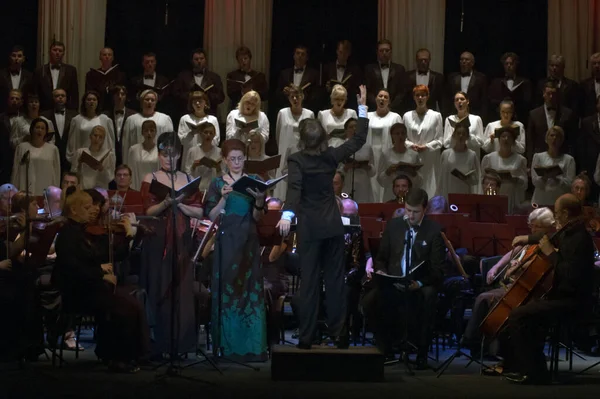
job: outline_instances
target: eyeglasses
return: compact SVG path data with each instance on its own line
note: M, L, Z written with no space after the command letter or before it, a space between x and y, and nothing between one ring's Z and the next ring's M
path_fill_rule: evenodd
M232 163L242 163L245 159L245 157L241 156L239 157L231 157L227 158L228 161Z

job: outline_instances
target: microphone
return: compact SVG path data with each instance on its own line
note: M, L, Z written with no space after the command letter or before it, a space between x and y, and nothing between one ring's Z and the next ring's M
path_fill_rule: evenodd
M25 152L20 161L20 165L23 165L29 163L30 159L30 150L29 150Z

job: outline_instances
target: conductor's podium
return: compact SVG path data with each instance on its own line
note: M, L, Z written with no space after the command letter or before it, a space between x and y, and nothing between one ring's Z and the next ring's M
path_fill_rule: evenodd
M309 350L299 349L294 346L276 345L272 348L271 375L273 381L290 381L294 380L311 381L384 381L384 357L376 347L357 347L351 346L347 349L338 349L333 346L314 346Z

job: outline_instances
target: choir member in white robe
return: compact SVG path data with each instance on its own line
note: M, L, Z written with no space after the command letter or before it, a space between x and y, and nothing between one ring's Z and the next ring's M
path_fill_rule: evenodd
M168 132L173 132L173 124L169 115L155 111L158 97L155 91L149 89L144 91L140 95L140 100L141 112L131 116L127 120L123 129L123 136L122 145L123 161L126 165L131 163L128 158L130 148L136 144L141 144L145 139L142 133L142 124L147 120L151 120L155 122L156 130L156 135L159 136L163 133ZM143 180L144 175L141 176Z
M278 112L276 127L276 138L278 145L278 152L281 156L280 166L275 175L279 177L287 173L287 162L288 156L298 151L297 145L299 141L299 125L300 121L310 118L314 118L314 113L307 109L303 108L303 103L304 95L301 89L297 86L293 84L289 86L288 99L290 107L282 109ZM274 197L285 200L287 189L287 178L275 185Z
M156 144L157 128L156 123L151 119L146 119L142 124L142 133L144 140L142 143L135 144L129 148L128 155L129 165L132 171L132 177L131 188L135 190L140 191L144 177L149 173L155 172L159 167L158 149Z
M199 126L205 122L211 123L214 127L216 132L213 138L213 142L214 146L218 146L220 141L220 130L217 118L207 113L211 110L208 96L203 92L199 90L190 92L189 96L188 107L190 113L183 116L180 120L178 130L178 135L181 141L183 147L182 158L182 164L184 167L187 163L187 156L191 148L195 147L202 142L202 134L198 131Z
M424 180L422 186L430 198L437 195L439 181L440 167L440 153L439 151L442 146L443 134L443 121L440 113L432 110L428 109L427 104L429 93L428 87L423 85L418 85L413 90L413 97L416 104L416 110L404 113L403 120L407 130L407 136L406 145L420 154L423 162L423 166L420 170Z
M248 143L248 154L246 160L251 161L262 161L269 158L265 152L265 144L263 140L261 135L255 134L250 136ZM257 174L266 181L271 179L275 177L276 173L276 169ZM268 194L271 195L272 194L269 190Z
M354 155L344 162L341 168L347 177L344 182L343 191L350 195L353 200L358 203L370 203L374 202L373 191L371 184L371 178L376 175L376 169L374 161L374 157L372 149L370 145L365 143ZM357 119L349 119L345 125L346 140L350 140L356 133L357 123Z
M198 143L190 148L186 157L187 161L184 165L184 172L190 175L194 178L201 177L199 190L204 192L209 186L213 178L217 177L222 175L222 168L223 164L222 160L221 149L215 145L214 140L216 134L216 130L213 124L209 122L203 122L199 128L199 136L201 137L194 140ZM200 163L203 158L209 158L217 163L213 166L207 166Z
M112 148L108 149L103 149L106 136L106 130L101 126L95 126L90 133L90 146L77 149L75 159L77 161L72 164L72 172L77 172L81 178L81 185L83 189L101 188L108 189L108 185L113 178L116 165L116 157L115 152ZM101 163L97 169L92 168L86 163L82 162L81 157L84 152Z
M492 169L500 174L502 181L498 194L508 196L508 209L509 215L513 213L516 206L518 206L525 200L525 192L528 186L527 165L527 161L525 157L513 151L514 144L519 134L519 129L508 127L502 127L502 132L498 132L499 136L500 147L498 151L493 152L483 157L481 164L481 169L487 172L487 169ZM505 177L504 173L511 174Z
M375 165L379 165L380 158L383 152L391 148L393 144L391 140L390 132L390 128L397 123L403 123L401 115L390 111L390 96L387 90L383 89L377 94L376 101L376 111L368 112L369 128L366 142L373 148ZM372 179L372 185L374 192L374 198L375 202L381 202L385 200L384 190L380 186L376 177Z
M250 91L245 94L241 98L237 108L231 111L228 115L226 121L226 139L238 139L247 145L251 135L258 134L261 136L264 143L268 142L270 128L268 119L264 112L260 111L261 100L260 95L255 91ZM258 121L258 127L254 128L243 125Z
M12 184L18 187L23 191L27 190L33 195L40 196L48 186L60 186L60 158L58 148L54 145L45 141L45 138L49 130L49 126L45 119L37 118L31 122L30 141L19 144L16 149L15 153L12 176ZM22 161L26 155L29 159L29 187L26 182L27 163Z
M532 202L538 204L538 206L549 206L553 205L557 198L562 195L571 191L571 185L575 176L575 171L576 167L574 158L570 155L561 153L561 147L564 141L564 130L558 126L554 126L547 131L545 140L549 149L545 152L534 154L532 159L531 170L532 183L535 187L532 199ZM539 176L535 169L542 167L551 167L555 165L559 167L562 173L558 174L545 175Z
M28 140L32 121L40 117L48 122L48 129L49 133L53 133L54 128L51 122L46 118L40 116L40 107L39 96L30 93L27 97L27 113L14 117L11 122L10 141L12 148L16 148L21 143ZM53 137L50 142L54 142Z
M380 157L377 172L377 180L383 192L383 203L395 199L397 194L394 191L394 182L396 177L401 174L405 175L410 178L412 187L420 188L422 183L422 176L420 172L414 168L398 166L398 162L414 165L422 164L422 160L418 152L406 147L406 140L407 136L405 124L397 123L390 128L390 134L393 147L384 150Z
M93 91L89 91L84 94L79 114L71 120L67 145L66 158L72 165L77 163L76 153L79 148L89 147L90 143L90 135L94 127L99 126L103 126L106 132L106 137L102 149L106 151L115 147L115 135L113 122L108 116L100 113L99 98L99 94Z
M470 134L469 129L466 125L460 123L455 128L450 142L451 147L443 152L441 156L441 168L439 188L440 195L447 197L449 193L464 194L481 194L481 177L479 157L474 150L468 148L468 142Z
M482 147L485 152L490 153L499 149L499 142L495 134L496 130L502 127L513 126L517 126L519 130L519 135L514 146L513 151L519 154L523 154L525 152L526 138L526 134L524 126L521 122L513 120L514 114L514 103L510 100L505 100L500 103L500 120L489 123L486 127L484 134L485 139Z
M331 109L319 111L318 116L319 121L325 130L329 138L329 146L337 147L345 142L344 126L349 119L357 119L356 111L345 108L345 106L347 99L347 90L341 85L335 85L332 90L330 96L332 108Z
M469 135L467 143L468 148L474 151L480 159L480 151L485 139L482 119L478 116L469 113L469 102L467 94L459 90L454 97L454 103L457 113L446 118L445 123L443 144L444 148L453 148L451 143L455 126L457 122L467 119L470 122L466 125L469 130Z

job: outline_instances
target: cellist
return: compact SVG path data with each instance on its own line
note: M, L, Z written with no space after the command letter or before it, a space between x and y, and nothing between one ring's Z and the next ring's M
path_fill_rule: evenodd
M505 378L513 383L528 384L549 382L549 375L543 350L545 334L540 334L540 329L546 334L548 329L559 321L570 323L576 317L589 310L592 301L594 256L594 242L586 229L581 202L573 194L564 194L557 199L554 206L558 233L550 240L547 235L542 233L516 237L513 241L513 246L538 243L539 251L538 256L542 257L553 266L554 275L550 292L542 299L534 300L512 310L508 319L506 332L510 339L502 343L505 361Z

